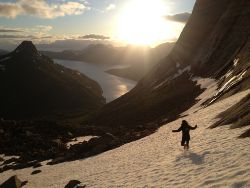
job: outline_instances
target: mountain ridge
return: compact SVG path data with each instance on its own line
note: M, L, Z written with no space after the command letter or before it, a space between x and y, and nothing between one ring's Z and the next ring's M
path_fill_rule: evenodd
M2 87L2 91L0 94L0 102L1 106L0 111L0 117L13 119L18 118L27 118L35 116L48 115L59 112L81 111L88 113L100 107L104 104L104 99L102 96L102 89L97 83L76 71L71 70L54 63L51 59L40 54L36 49L36 48L31 41L23 41L14 51L0 57L0 63L1 67L0 76L0 82Z

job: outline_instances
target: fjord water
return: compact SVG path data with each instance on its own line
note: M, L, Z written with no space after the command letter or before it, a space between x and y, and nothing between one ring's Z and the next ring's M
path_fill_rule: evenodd
M62 60L54 59L55 62L63 66L80 72L99 83L103 90L103 95L106 99L106 102L109 102L123 95L132 89L136 84L136 82L131 80L119 77L109 74L104 71L106 71L113 68L121 68L125 66L119 65L105 65L93 64L84 62L68 60Z

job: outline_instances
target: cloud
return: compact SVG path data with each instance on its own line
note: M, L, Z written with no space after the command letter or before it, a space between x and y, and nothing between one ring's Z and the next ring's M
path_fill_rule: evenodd
M15 3L4 3L0 2L0 17L14 18L18 15L22 13L22 9L21 6Z
M47 35L47 33L53 29L53 27L49 25L35 25L35 26L27 28L26 26L26 28L16 27L10 27L0 26L0 34L2 33L3 36L3 33L7 33L11 35L17 35L13 33L22 33L22 35Z
M38 40L49 39L53 39L53 36L39 36L41 37L37 36L34 36L30 39L34 40Z
M27 35L0 35L0 39L22 39L35 40L50 39L54 37L50 36L43 36Z
M54 28L52 26L48 25L38 25L33 28L28 30L35 32L40 33L46 33L52 30Z
M186 12L185 13L181 13L173 15L170 15L166 16L166 20L167 18L168 20L177 22L186 23L188 20L191 14Z
M23 35L0 35L0 38L3 39L13 39L26 38L30 37L31 36Z
M114 4L110 4L106 7L106 11L110 11L116 9L116 5Z
M23 32L23 30L15 29L14 29L0 28L0 33L10 33L8 32L14 33L19 32Z
M58 39L59 38L64 38L60 36L53 36L49 34L49 31L54 28L53 27L48 25L37 25L32 27L26 28L21 28L15 27L17 28L11 27L13 28L8 27L0 26L0 48L3 49L7 49L9 50L14 48L19 43L24 40L32 40L37 43L42 42L52 42Z
M85 1L79 2L66 2L54 4L49 4L44 0L20 0L15 3L6 3L0 2L0 17L13 18L17 17L19 15L30 15L46 19L51 19L68 15L78 15L82 14L86 10L90 8L87 6Z
M90 34L88 35L87 35L79 37L80 38L84 39L88 39L103 40L110 39L110 37L104 36L102 35Z
M16 27L8 27L0 26L0 30L5 31L0 34L0 49L13 50L18 44L24 40L31 40L37 45L38 49L43 50L59 51L68 50L81 50L85 48L91 44L96 44L100 43L105 44L113 43L112 39L104 35L90 34L82 36L76 35L70 35L72 36L64 35L54 35L49 32L54 28L49 25L37 25L28 28ZM21 33L15 32L4 32L8 30L11 31L21 31Z

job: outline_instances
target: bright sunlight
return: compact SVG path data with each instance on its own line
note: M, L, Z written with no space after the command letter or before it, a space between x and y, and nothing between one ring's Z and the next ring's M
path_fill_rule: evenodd
M183 27L183 25L171 22L166 20L165 16L167 15L169 11L166 3L161 0L134 0L126 4L120 13L118 17L117 24L117 31L118 39L126 43L134 44L139 45L146 45L153 46L165 41L170 41L176 39L181 31Z

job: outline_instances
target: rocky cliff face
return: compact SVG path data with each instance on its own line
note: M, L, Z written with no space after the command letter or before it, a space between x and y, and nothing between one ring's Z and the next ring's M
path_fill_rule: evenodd
M66 114L72 112L80 112L85 114L92 112L100 107L105 103L100 86L94 81L81 74L78 72L70 70L56 64L50 59L42 55L37 51L35 46L29 41L24 41L12 52L0 57L0 83L1 87L0 98L0 117L3 118L18 119L34 117L45 115L53 116L62 113Z
M91 121L95 124L106 124L107 127L133 127L139 124L146 124L152 122L158 122L164 119L169 121L175 118L182 112L195 103L195 99L202 91L191 78L196 76L205 77L211 77L217 79L218 83L218 90L217 94L206 102L206 106L224 97L231 95L236 92L250 88L249 73L250 59L250 42L249 38L250 30L250 2L247 0L238 0L240 1L228 0L213 1L207 0L197 0L191 16L178 41L170 54L165 58L146 75L131 92L107 105L96 114Z

